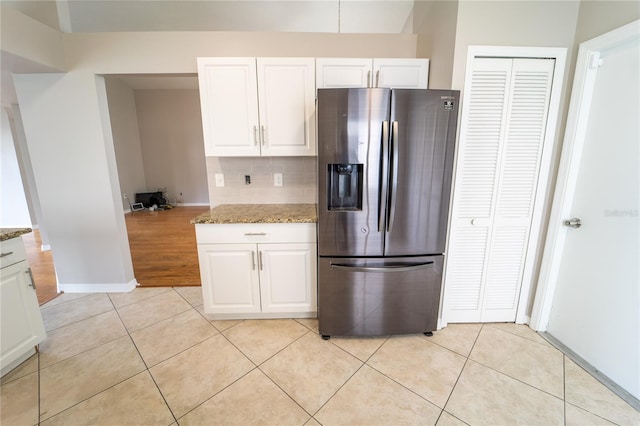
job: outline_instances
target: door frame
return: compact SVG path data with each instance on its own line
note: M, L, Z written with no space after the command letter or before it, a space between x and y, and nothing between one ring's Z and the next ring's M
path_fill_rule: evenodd
M532 283L535 278L536 266L539 262L543 231L543 224L548 211L545 201L552 188L549 187L551 175L551 167L556 145L559 139L558 126L560 107L566 63L567 48L552 47L496 46L470 45L467 52L464 86L461 92L461 101L463 105L457 131L457 139L459 139L462 126L465 122L464 110L464 104L467 100L465 88L471 81L473 67L471 65L476 58L494 58L515 59L519 58L540 59L554 59L555 63L551 91L549 99L549 106L538 179L526 256L522 274L522 280L515 322L519 324L529 323L530 319L528 310L532 296ZM442 285L440 315L438 329L447 326L446 318L442 316L445 310L443 306L445 289ZM454 174L452 188L455 188L455 176L459 153L456 147L453 170ZM447 253L448 248L453 209L449 209L449 225L447 235ZM450 207L453 203L454 189L450 197ZM446 263L449 257L445 257L445 275L447 270ZM446 283L446 274L443 278L443 283Z
M569 217L577 182L580 162L583 150L591 105L600 60L600 51L611 48L624 43L637 34L638 20L580 44L576 66L570 104L556 184L547 231L539 277L529 326L536 331L546 331L550 316L558 278L567 230L562 224L562 220Z

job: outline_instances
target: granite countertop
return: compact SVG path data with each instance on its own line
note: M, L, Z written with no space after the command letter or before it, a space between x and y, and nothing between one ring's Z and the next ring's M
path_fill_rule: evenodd
M191 220L192 224L223 224L246 223L317 223L316 204L234 204L232 205L220 205L202 214Z
M32 230L31 228L0 228L0 241L5 241L10 239L15 238L33 231Z

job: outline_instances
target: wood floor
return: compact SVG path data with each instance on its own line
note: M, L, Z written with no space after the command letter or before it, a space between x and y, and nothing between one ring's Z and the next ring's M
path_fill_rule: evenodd
M177 207L169 210L149 212L143 211L125 215L126 223L135 277L140 285L146 287L179 286L195 286L200 285L200 278L195 235L195 226L189 221L210 207Z
M200 286L200 278L194 226L189 221L210 207L177 207L169 210L152 212L143 211L125 215L125 219L134 270L134 275L140 285L144 287L182 286ZM41 243L39 232L35 231L22 236L27 253L27 257L33 273L39 303L43 304L56 296L56 278L51 251L45 252L40 251Z

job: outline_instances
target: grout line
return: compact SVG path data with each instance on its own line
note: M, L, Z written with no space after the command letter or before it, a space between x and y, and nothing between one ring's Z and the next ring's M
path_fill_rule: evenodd
M470 359L470 356L475 346L484 327L484 323L480 328L472 344L468 354L465 358L465 361L451 390L447 399L443 405L443 411L444 411L452 396L455 389L458 384L461 377Z

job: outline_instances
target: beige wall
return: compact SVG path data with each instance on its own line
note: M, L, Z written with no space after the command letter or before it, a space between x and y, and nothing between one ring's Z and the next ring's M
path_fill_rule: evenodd
M316 172L316 157L207 157L207 167L209 174L209 184L210 198L212 207L223 204L282 203L317 203ZM283 173L283 187L277 187L273 185L273 173ZM215 173L224 173L225 187L215 187ZM245 185L245 175L251 175L251 185Z
M50 68L52 70L63 71L67 69L65 62L64 50L61 33L9 7L0 7L0 35L2 51Z
M580 3L576 1L459 1L452 82L455 89L462 89L464 83L467 49L469 45L524 46L572 48Z
M146 190L154 191L160 188L165 188L170 201L182 199L185 204L209 204L209 199L200 108L199 90L135 90L135 99L144 168Z
M447 0L445 1L416 1L414 11L414 29L417 34L417 57L430 58L429 89L451 89L457 20L458 0Z
M120 195L127 194L130 200L128 201L122 197L123 209L127 211L130 207L129 202L135 202L135 192L146 192L146 186L139 133L134 91L124 83L114 78L108 78L106 82L109 112L120 186Z
M99 74L156 73L197 73L195 57L202 56L285 56L318 57L415 57L417 36L412 34L340 34L318 33L271 33L249 32L150 32L146 33L112 33L66 34L63 37L69 69L76 70L82 69L91 70Z
M575 39L575 43L578 44L634 21L640 19L640 2L636 1L581 1Z

